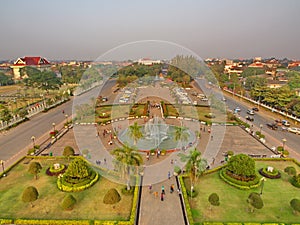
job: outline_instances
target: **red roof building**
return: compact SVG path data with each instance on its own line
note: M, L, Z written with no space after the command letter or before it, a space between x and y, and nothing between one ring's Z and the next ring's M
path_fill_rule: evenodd
M18 58L11 67L13 69L14 79L20 79L22 78L20 74L20 69L24 67L29 66L37 68L43 70L48 68L51 66L50 62L46 59L42 57L36 57L26 56L22 58Z

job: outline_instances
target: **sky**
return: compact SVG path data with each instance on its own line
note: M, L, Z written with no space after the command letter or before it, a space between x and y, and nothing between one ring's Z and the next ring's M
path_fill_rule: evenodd
M141 57L167 57L177 51L176 47L181 46L190 50L202 58L252 58L257 56L296 59L300 59L299 43L300 37L299 25L300 21L300 0L187 0L183 1L171 0L105 0L41 0L1 0L0 11L0 60L13 59L24 56L42 56L50 60L72 59L81 60L95 60L107 52L116 52L125 46L132 50L140 49L138 54L129 50L127 58ZM159 40L157 46L140 45L144 40ZM162 48L158 47L163 43L167 46ZM134 44L125 44L139 42L138 47Z

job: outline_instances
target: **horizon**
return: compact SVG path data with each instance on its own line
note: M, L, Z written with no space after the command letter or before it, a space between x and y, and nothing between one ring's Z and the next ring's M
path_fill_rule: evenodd
M263 58L277 58L300 59L300 53L295 46L300 36L300 31L296 28L300 20L300 16L297 11L300 6L300 1L294 0L270 0L262 1L256 0L249 2L235 0L217 1L200 1L190 0L183 2L175 2L168 0L162 2L154 1L150 4L143 1L135 1L125 2L117 0L110 2L97 1L91 0L84 2L77 0L71 1L47 1L42 4L36 0L23 1L11 0L3 0L0 12L1 25L0 60L11 60L28 55L45 57L50 60L80 60L93 61L110 51L124 45L145 40L154 40L173 43L190 50L204 59L208 58L247 59L259 56ZM152 52L145 48L143 56L152 58ZM128 58L140 58L142 50L134 57L129 55ZM164 56L165 52L159 52Z

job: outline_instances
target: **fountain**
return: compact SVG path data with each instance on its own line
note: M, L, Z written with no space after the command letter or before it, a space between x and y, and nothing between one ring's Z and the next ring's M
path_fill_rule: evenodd
M125 144L126 142L129 146L136 147L139 150L164 149L168 150L177 148L182 145L177 141L174 140L175 126L166 124L162 118L158 117L154 117L147 122L144 126L142 126L141 130L143 134L143 138L139 139L136 144L136 146L134 146L133 141L129 134L128 128L120 132L118 137L121 143ZM189 137L187 141L182 143L183 146L187 146L194 142L196 139L194 132L187 130Z

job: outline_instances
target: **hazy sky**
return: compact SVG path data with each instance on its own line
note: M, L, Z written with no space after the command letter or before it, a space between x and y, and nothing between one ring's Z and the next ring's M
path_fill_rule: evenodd
M167 0L141 0L137 1L129 0L79 0L25 0L2 0L0 6L0 24L1 31L0 40L0 59L13 59L26 55L40 55L50 59L84 59L93 60L109 50L125 43L144 40L160 40L173 42L190 49L203 58L211 57L234 58L249 58L255 56L300 59L300 51L299 47L300 33L299 25L300 21L300 0L188 0L183 1Z

